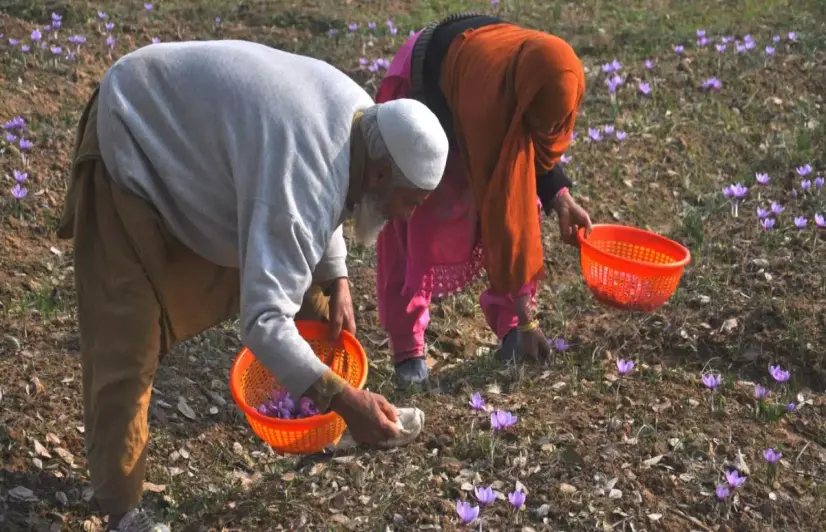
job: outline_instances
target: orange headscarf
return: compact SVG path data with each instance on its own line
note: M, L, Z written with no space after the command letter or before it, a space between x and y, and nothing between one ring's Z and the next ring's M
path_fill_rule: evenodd
M485 265L491 289L499 294L513 294L530 281L544 278L543 253L536 203L536 172L547 172L557 163L569 145L574 126L576 113L584 93L584 72L580 61L570 45L558 37L508 24L496 24L465 32L454 40L442 65L441 87L452 113L456 140L468 174L469 184L480 214L482 244L485 255Z

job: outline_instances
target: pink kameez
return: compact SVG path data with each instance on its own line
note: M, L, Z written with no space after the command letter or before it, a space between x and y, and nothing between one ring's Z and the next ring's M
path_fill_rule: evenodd
M480 246L478 214L459 155L452 145L442 182L407 222L391 222L382 230L377 243L377 292L380 324L388 333L396 364L411 358L424 356L424 334L430 319L428 307L433 296L444 297L466 289L483 271L483 251ZM519 322L515 313L514 297L531 294L531 303L535 305L536 282L532 282L522 287L518 293L511 296L496 294L489 289L480 296L480 303L488 325L500 340ZM376 98L378 103L409 97L411 85L410 75L412 50L420 32L408 39L395 56L379 88Z

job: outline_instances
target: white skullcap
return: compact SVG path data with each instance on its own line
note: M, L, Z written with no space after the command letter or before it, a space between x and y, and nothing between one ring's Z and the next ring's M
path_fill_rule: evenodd
M380 104L377 111L377 123L386 146L393 160L409 181L421 190L434 190L441 180L446 164L449 146L448 139L437 117L421 102L411 99L399 99Z

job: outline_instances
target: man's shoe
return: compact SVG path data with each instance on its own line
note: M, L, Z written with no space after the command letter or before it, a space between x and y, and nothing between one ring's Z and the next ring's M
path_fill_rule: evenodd
M131 510L121 519L116 528L111 529L112 532L170 532L170 529L167 525L154 522L148 514L142 510L136 508Z

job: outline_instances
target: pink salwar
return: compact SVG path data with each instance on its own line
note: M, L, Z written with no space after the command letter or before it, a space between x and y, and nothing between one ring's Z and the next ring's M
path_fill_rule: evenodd
M483 272L483 252L480 246L478 213L471 194L461 160L456 149L452 145L442 182L407 222L397 221L388 223L380 234L377 244L377 292L380 324L389 335L395 363L424 355L424 336L429 320L429 305L433 296L443 297L463 290ZM535 305L536 281L523 286L515 295L497 295L489 289L480 296L480 303L488 325L500 340L519 323L515 313L514 297L531 294L531 304ZM412 50L420 32L410 37L395 56L379 88L376 98L378 103L409 97L411 85L410 75Z

